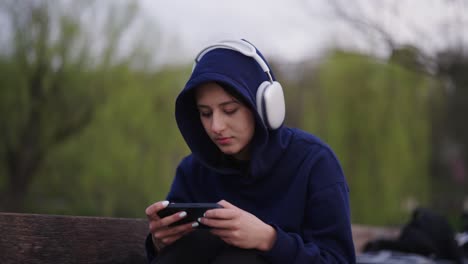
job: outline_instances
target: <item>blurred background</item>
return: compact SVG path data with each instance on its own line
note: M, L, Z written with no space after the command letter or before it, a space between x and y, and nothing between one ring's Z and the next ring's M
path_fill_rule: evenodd
M321 137L334 149L342 164L349 183L353 223L391 226L405 223L411 210L417 206L429 207L445 215L457 227L462 210L468 210L468 16L468 0L382 1L363 0L231 1L95 0L1 0L0 5L0 211L34 213L125 217L144 217L144 210L148 205L165 197L180 159L189 153L174 121L174 99L190 75L193 58L200 49L213 42L228 38L245 38L252 42L264 53L285 90L287 105L287 125L298 127Z

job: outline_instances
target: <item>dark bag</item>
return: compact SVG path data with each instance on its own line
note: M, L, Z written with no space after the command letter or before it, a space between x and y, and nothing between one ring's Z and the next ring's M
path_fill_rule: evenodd
M441 259L450 260L456 263L462 263L461 253L455 239L455 234L452 228L446 219L428 209L422 208L418 208L413 212L412 217L409 222L404 226L398 239L394 240L376 240L368 242L364 248L364 252L369 252L383 250L389 250L417 254L436 259Z

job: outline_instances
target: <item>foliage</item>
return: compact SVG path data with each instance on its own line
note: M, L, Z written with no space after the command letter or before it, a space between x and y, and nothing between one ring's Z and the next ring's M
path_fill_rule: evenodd
M52 213L90 215L143 217L145 207L151 203L164 198L174 175L175 168L182 156L188 153L183 140L178 131L173 115L175 97L183 85L180 75L185 74L184 70L168 70L155 74L137 73L129 69L121 69L113 75L120 80L106 100L106 104L97 111L95 119L79 137L57 148L47 161L44 169L32 186L29 201L30 210Z
M21 210L24 206L23 202L31 183L35 179L54 148L75 137L91 122L98 108L106 98L109 89L116 83L112 73L122 66L129 65L139 53L137 49L125 56L117 56L122 36L137 12L133 4L119 8L120 12L102 17L104 22L109 21L108 27L104 26L101 33L104 40L97 45L90 33L82 28L83 18L90 15L88 8L93 6L93 1L70 3L59 1L41 0L43 1L5 1L0 4L0 12L7 23L5 31L11 33L6 35L5 44L0 51L0 85L4 88L0 91L1 99L0 116L3 122L0 127L0 156L2 183L0 197L0 208L8 210Z
M302 100L303 118L300 123L301 127L316 134L330 144L339 157L350 185L351 192L352 216L354 222L373 224L393 224L400 223L406 213L404 204L411 203L427 204L429 194L430 123L428 109L429 92L435 81L426 76L416 74L396 65L378 61L373 58L355 54L337 52L329 56L326 61L319 66L314 87L306 86L308 81L304 81L300 90Z
M359 1L353 6L348 5L346 1L334 0L329 2L338 20L342 21L350 30L351 34L361 34L374 54L389 54L392 62L415 72L429 74L440 82L438 89L432 89L430 98L431 106L430 114L431 118L431 155L430 159L431 191L430 205L432 209L451 219L460 219L460 215L468 210L466 203L468 199L468 132L468 124L465 120L465 114L468 110L467 98L468 92L468 79L466 74L468 67L467 39L465 30L468 20L460 18L465 17L467 6L460 1L427 1L426 5L416 11L408 9L401 1ZM405 28L405 37L401 36L402 31L395 31L396 28ZM429 13L435 14L430 19L426 19ZM422 19L424 23L417 22Z

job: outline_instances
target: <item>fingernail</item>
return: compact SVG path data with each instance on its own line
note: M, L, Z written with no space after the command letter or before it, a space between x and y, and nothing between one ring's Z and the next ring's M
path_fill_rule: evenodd
M197 221L200 222L201 222L201 218L198 218Z
M192 227L198 227L199 225L199 223L198 222L194 222L192 225Z
M165 208L169 203L169 201L163 201L162 204Z
M179 212L179 217L181 217L181 218L186 216L187 214L185 211L180 213Z

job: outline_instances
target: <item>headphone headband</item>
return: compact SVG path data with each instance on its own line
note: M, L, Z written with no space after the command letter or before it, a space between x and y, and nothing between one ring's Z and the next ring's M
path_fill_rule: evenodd
M192 70L192 73L196 65L201 59L204 55L211 51L219 48L230 49L238 52L246 56L251 57L259 64L262 69L267 75L271 83L273 83L273 79L270 72L270 69L267 64L257 52L256 48L248 42L243 40L225 40L218 43L209 46L200 51L195 60Z

